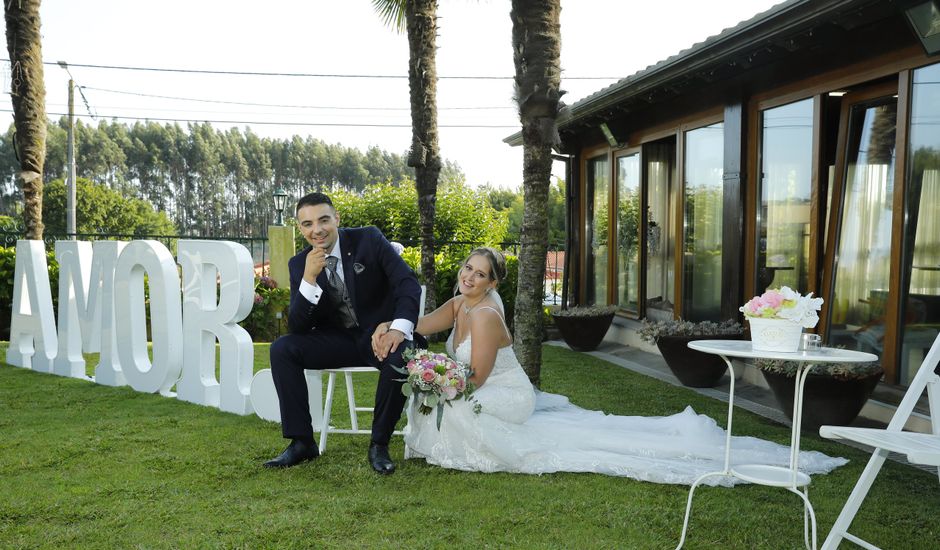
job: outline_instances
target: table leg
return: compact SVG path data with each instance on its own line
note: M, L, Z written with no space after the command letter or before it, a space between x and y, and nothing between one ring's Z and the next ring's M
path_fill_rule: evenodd
M816 523L814 511L808 496L808 488L804 487L802 491L791 488L787 489L800 496L804 503L804 544L808 550L816 550L817 546L816 529Z
M726 431L726 443L724 463L724 467L722 471L705 473L695 480L690 488L684 520L679 542L676 548L678 550L682 548L686 537L691 514L692 501L695 490L700 483L708 477L719 476L731 476L730 465L731 433L733 412L733 403L735 383L735 378L731 360L724 356L720 356L726 363L730 379L728 406L728 415Z
M806 379L812 368L812 364L800 363L797 368L795 379L795 386L793 408L793 418L791 434L791 458L790 463L792 484L791 491L799 495L804 500L804 542L809 550L816 550L816 521L814 511L808 497L808 487L804 487L802 492L796 489L798 472L803 401L802 397L804 392ZM810 541L810 535L807 524L811 524L812 541Z

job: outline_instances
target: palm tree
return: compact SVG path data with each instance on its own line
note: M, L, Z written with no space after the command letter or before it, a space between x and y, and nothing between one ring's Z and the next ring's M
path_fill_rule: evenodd
M414 167L419 210L421 233L421 271L427 290L427 300L426 307L432 310L436 307L436 288L434 226L436 207L436 195L441 164L438 137L436 97L436 68L437 0L373 0L374 7L388 24L399 31L406 28L409 45L409 80L412 126L412 143L407 165Z
M8 0L4 2L8 51L11 65L11 93L14 116L16 152L20 167L15 178L23 190L25 234L26 238L39 240L43 239L42 202L43 171L47 125L44 100L45 95L40 32L39 0Z
M538 385L540 381L543 291L548 238L547 212L552 160L552 148L559 140L556 123L562 93L560 86L560 0L512 0L511 12L513 52L515 68L515 95L522 127L523 149L523 185L524 203L515 316L515 352L533 384Z

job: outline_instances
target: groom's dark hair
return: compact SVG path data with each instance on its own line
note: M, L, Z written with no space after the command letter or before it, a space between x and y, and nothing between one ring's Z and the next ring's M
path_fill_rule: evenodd
M318 192L314 192L303 196L298 200L295 211L295 215L303 206L314 206L320 204L328 204L335 212L335 208L330 198L325 194Z

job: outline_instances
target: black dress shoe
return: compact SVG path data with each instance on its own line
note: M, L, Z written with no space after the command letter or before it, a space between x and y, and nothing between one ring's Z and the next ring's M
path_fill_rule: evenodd
M369 448L368 455L371 466L377 473L385 475L392 474L395 470L395 466L390 457L389 452L388 445L383 445L371 443Z
M294 466L303 462L315 459L319 456L319 451L315 441L306 442L299 439L293 439L286 449L277 457L269 461L264 463L264 467L271 468L285 468Z

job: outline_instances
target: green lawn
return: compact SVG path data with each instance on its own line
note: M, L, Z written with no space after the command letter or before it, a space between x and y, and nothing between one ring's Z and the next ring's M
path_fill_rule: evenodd
M382 547L673 548L678 540L688 488L589 474L518 475L466 473L441 469L417 460L403 461L401 437L393 438L392 453L399 470L390 478L373 474L366 460L368 436L333 435L327 454L316 461L284 471L264 470L260 464L282 450L279 427L253 416L242 417L171 399L0 365L0 548L56 547L225 548ZM579 405L619 414L661 415L675 413L687 404L723 422L727 405L620 368L586 355L547 345L544 349L543 389L568 395ZM801 548L802 514L797 496L770 487L699 488L687 548ZM940 506L937 475L889 462L856 521L858 534L886 548L935 548L940 536L936 527ZM866 461L866 454L813 436L804 436L803 447L848 457L852 462L829 475L814 477L810 495L817 513L821 543ZM789 429L742 410L735 415L735 432L787 443ZM357 400L371 404L375 377L364 376L357 383ZM334 418L345 418L345 391L337 391ZM256 369L267 367L267 345L256 345Z

